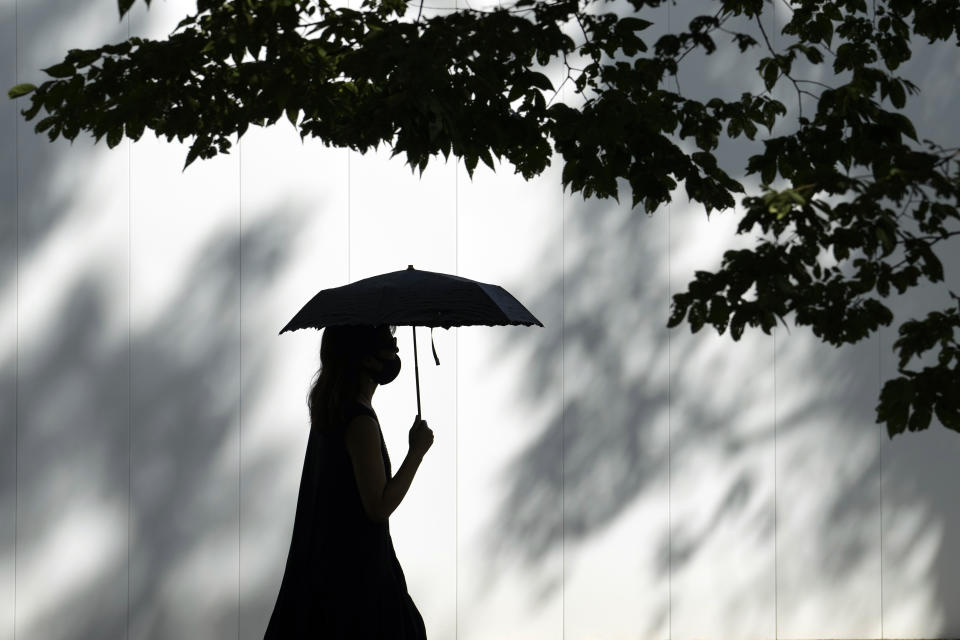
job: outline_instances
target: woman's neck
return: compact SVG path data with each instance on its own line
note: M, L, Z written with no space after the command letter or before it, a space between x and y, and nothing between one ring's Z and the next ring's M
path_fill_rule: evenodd
M372 380L367 380L362 383L359 391L356 397L356 400L367 406L372 406L372 398L377 386Z

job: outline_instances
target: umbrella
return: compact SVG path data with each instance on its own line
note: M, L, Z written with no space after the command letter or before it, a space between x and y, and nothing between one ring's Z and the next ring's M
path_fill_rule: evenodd
M407 269L370 277L339 287L322 290L303 306L280 332L340 325L378 326L382 325L411 326L413 333L418 419L421 411L415 326L431 327L432 350L437 366L439 362L432 338L432 327L471 326L544 325L513 296L500 286L484 283L454 275L418 270L410 264Z

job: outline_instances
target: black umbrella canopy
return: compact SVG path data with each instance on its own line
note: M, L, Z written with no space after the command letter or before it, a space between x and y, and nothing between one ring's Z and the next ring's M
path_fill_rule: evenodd
M415 327L490 326L513 325L544 325L515 298L501 287L447 274L416 270L410 265L407 269L374 276L339 287L322 290L306 303L280 332L345 325L376 326L388 325L412 327L418 419L421 415L418 355ZM439 366L439 359L433 346L433 357Z
M500 286L484 283L454 275L418 270L411 265L407 269L370 277L339 287L322 290L306 303L280 332L340 325L381 325L437 327L468 326L537 325L543 327L542 323L509 293Z

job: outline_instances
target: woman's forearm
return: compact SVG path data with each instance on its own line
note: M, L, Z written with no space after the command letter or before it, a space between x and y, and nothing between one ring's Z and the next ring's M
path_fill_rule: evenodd
M386 521L403 499L422 460L422 456L408 452L403 462L394 476L387 481L383 490L381 512L382 518Z

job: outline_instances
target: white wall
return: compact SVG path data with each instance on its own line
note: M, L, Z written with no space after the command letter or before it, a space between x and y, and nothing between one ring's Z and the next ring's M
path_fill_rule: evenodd
M896 370L891 350L896 325L857 345L834 350L803 329L746 332L739 344L711 331L665 330L671 293L681 290L697 268L716 269L723 249L750 241L733 237L737 212L706 216L683 195L650 216L621 205L562 193L559 160L534 182L480 165L471 182L461 164L436 159L420 178L385 151L362 155L301 140L289 123L249 131L234 153L182 169L186 148L147 136L110 150L87 139L50 143L14 112L23 104L0 103L0 638L261 638L275 599L289 543L307 430L305 394L318 362L319 332L276 333L315 291L410 265L501 284L527 305L546 327L473 327L433 331L441 366L433 365L427 329L418 333L423 411L437 437L391 527L398 554L431 638L943 638L960 636L960 555L951 541L960 537L960 512L954 504L960 437L939 426L890 441L872 418L879 387ZM167 0L118 23L115 0L0 0L0 85L33 80L68 49L136 35L162 37L192 6L184 0ZM951 44L919 49L904 72L925 90L909 111L922 135L957 143L955 88L960 66ZM410 329L397 330L404 370L374 398L396 468L416 409ZM688 59L680 80L686 94L756 89L750 61L720 55ZM945 291L930 286L895 302L899 319L947 304ZM960 272L954 244L941 251L951 285ZM697 7L658 14L678 25Z

